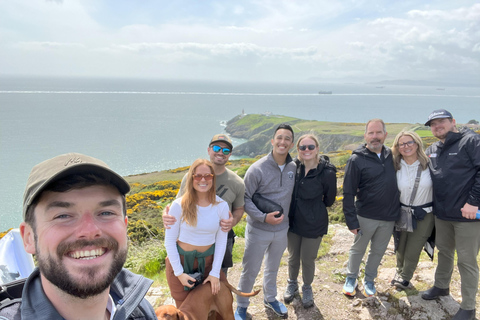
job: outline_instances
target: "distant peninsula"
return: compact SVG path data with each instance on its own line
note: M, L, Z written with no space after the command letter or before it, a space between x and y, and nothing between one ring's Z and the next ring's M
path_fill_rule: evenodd
M363 136L365 128L365 123L350 123L307 120L267 113L263 114L245 114L239 115L228 121L225 130L229 134L233 137L247 140L248 141L235 147L235 156L254 157L268 153L271 149L271 141L275 128L282 123L287 123L291 125L294 130L295 138L307 133L315 133L319 139L320 145L320 152L325 153L340 150L353 149L363 142ZM413 130L426 129L423 136L431 136L430 131L421 124L397 123L386 123L388 134L386 143L390 145L396 134L403 130Z

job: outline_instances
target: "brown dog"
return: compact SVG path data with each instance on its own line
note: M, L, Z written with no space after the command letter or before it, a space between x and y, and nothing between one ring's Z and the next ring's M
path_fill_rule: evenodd
M244 293L239 291L226 281L220 281L220 290L218 294L212 296L210 283L200 285L189 293L179 309L171 305L167 305L161 306L156 309L157 318L161 320L204 320L209 319L209 315L211 311L216 311L224 320L234 320L233 305L233 299L232 292L240 296L249 297L257 295L260 291L259 290L249 293ZM212 312L213 319L215 319L215 312Z

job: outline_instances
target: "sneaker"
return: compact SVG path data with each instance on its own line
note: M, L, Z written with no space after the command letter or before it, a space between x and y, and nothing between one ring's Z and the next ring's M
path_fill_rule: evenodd
M347 277L344 285L343 288L342 292L346 295L350 296L354 296L356 292L356 288L358 283L357 279L352 277Z
M237 308L234 315L234 319L237 320L246 320L247 318L247 308L241 307L237 307Z
M313 293L311 285L303 285L302 288L302 295L303 293L302 299L302 303L304 308L309 308L313 306L314 304Z
M363 283L364 287L364 291L363 292L366 297L370 297L375 295L376 293L375 285L373 281L364 281Z
M396 272L394 277L391 281L391 286L395 286L395 283L400 280L401 280L401 278L398 272Z
M290 280L289 278L288 283L286 290L284 294L284 302L287 304L291 303L293 300L296 293L297 295L298 291L298 284L297 280Z
M400 278L398 280L397 279L393 285L398 289L396 290L404 290L412 288L412 285L410 281L404 280Z
M268 302L264 300L264 305L268 308L272 310L276 315L280 317L285 318L288 316L288 311L284 304L276 300L272 302Z

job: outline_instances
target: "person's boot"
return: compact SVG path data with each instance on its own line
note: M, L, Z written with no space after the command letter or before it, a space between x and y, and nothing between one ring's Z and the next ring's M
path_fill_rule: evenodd
M312 289L311 285L303 285L302 288L302 303L304 308L309 308L313 306L314 304L313 292Z
M425 300L433 300L438 298L442 296L448 296L449 294L449 288L443 289L433 286L433 287L429 289L422 294L422 298Z
M475 315L476 311L475 309L471 310L464 310L461 307L452 319L453 320L475 320Z
M284 294L284 302L287 304L291 303L293 301L295 294L299 293L298 292L298 281L296 280L292 280L288 279L288 284L286 290Z

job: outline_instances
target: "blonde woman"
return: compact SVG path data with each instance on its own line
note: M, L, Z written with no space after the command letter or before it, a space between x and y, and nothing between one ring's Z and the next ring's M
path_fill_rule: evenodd
M393 144L392 151L394 158L394 166L396 170L397 182L400 193L400 200L402 207L409 207L417 174L421 174L417 190L411 208L414 214L412 216L414 228L412 232L406 231L401 231L400 234L396 251L397 265L397 273L395 277L392 281L392 285L400 289L412 288L411 280L416 269L422 249L425 243L432 233L434 226L434 217L432 211L432 198L433 194L432 183L428 166L429 160L424 151L422 141L416 132L405 131L399 133L396 137Z
M170 228L165 230L165 246L167 251L166 268L167 281L173 298L178 308L195 284L195 279L190 275L196 272L200 273L205 280L204 284L211 282L212 294L218 294L220 287L220 279L225 279L225 275L220 271L225 251L228 234L220 229L220 219L229 219L229 208L226 202L215 195L215 176L213 167L210 161L203 159L198 159L193 163L188 171L184 195L173 202L168 213L175 217L176 221Z
M298 291L298 277L301 263L303 280L302 293L302 303L305 308L313 307L314 302L311 284L313 280L315 271L315 261L322 238L328 232L328 215L327 208L334 203L337 191L336 184L336 168L329 161L327 157L319 155L319 141L313 134L307 134L300 137L297 142L298 156L296 160L297 167L295 185L289 212L289 220L290 226L288 234L288 270L289 276L287 288L284 297L285 304L293 301L295 295Z

